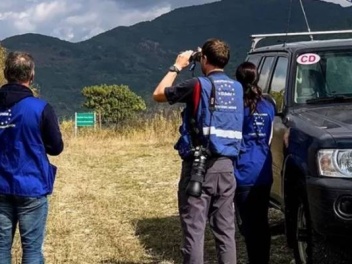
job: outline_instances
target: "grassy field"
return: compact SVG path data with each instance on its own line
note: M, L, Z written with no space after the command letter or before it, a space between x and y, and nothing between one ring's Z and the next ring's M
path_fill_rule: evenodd
M147 123L138 131L121 134L111 132L81 133L76 139L72 135L72 130L64 126L65 149L61 156L50 159L59 169L53 194L50 198L50 209L44 250L47 263L107 264L158 263L181 263L180 247L181 233L177 210L176 194L180 168L180 161L173 147L176 134L177 125L168 123L164 118L154 123ZM280 214L272 211L273 234L272 263L278 264L289 263L292 257L286 247L282 229L282 219ZM205 263L216 263L214 245L209 229L206 236ZM245 251L243 239L237 234L239 263L246 263ZM14 263L20 263L20 247L17 235L13 251Z

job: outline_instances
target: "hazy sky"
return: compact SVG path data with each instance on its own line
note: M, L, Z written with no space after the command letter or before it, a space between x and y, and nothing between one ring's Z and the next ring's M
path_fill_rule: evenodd
M19 34L31 32L43 34L56 37L74 42L86 39L103 32L118 26L129 26L141 21L148 21L179 7L215 2L217 0L0 0L0 39Z
M70 41L75 42L86 39L118 26L129 26L141 21L146 21L151 20L178 7L203 4L217 1L219 0L0 0L0 40L10 36L26 33L38 33L51 36ZM324 0L328 2L336 2L347 5L352 5L348 0ZM232 0L235 1L245 1L243 0Z

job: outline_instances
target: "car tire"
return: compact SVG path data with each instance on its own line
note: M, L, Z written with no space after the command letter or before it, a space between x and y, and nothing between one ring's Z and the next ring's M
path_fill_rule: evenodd
M300 198L298 202L294 211L295 213L293 220L294 220L294 228L290 234L294 233L293 243L293 247L296 264L313 264L312 259L312 240L310 223L310 219L308 213L307 207L305 202Z
M296 209L295 238L293 242L293 246L295 261L296 264L352 264L352 255L348 247L349 243L342 241L330 240L316 232L312 226L307 203L303 197L299 197Z

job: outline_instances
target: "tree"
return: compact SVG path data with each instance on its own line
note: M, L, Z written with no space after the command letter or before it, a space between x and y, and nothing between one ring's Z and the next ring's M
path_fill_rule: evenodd
M6 81L3 74L4 69L5 65L6 53L5 47L4 49L0 44L0 86L6 83Z
M105 123L111 123L116 125L121 122L133 117L137 112L146 110L146 105L143 99L130 90L128 86L124 85L101 85L99 86L92 86L83 88L82 93L86 100L83 105L83 106L96 111L101 114L102 122Z

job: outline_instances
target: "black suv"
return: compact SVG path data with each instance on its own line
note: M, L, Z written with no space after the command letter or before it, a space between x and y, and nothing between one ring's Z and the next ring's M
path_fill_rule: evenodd
M287 36L291 34L273 34L271 35L252 35L253 44L246 60L257 64L260 74L259 86L276 101L277 113L274 123L274 133L272 143L274 182L271 193L271 204L285 213L286 234L288 243L294 250L296 264L301 263L323 264L328 263L352 263L352 97L352 39L316 40L286 43L256 48L257 43L263 38ZM307 35L325 34L340 33L351 33L352 31L330 32L293 33L292 36Z

